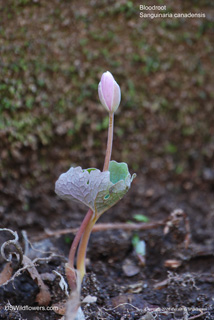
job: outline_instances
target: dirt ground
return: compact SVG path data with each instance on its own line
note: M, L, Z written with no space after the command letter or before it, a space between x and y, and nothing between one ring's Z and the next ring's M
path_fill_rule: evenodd
M87 274L82 287L82 297L89 295L96 297L98 302L82 306L88 319L185 319L185 311L187 315L186 319L210 319L214 318L213 307L213 267L213 197L212 193L195 190L186 193L167 190L164 186L145 180L142 176L138 176L131 190L122 202L112 209L101 218L100 222L136 222L132 215L142 213L150 217L150 221L163 222L163 224L147 230L128 231L123 229L92 232L87 255ZM42 232L36 232L33 225L27 232L32 245L39 251L29 250L27 254L32 260L37 258L48 257L48 261L38 261L36 265L51 293L51 306L67 298L59 285L60 278L52 273L54 269L65 277L64 265L73 236L69 233L65 235L49 236ZM26 270L11 282L0 289L0 296L4 306L9 300L12 305L25 305L36 306L35 300L39 291L38 286ZM39 312L21 311L17 312L5 311L3 307L0 314L2 319L61 319L55 312ZM132 239L134 234L138 234L141 240L146 241L146 257L145 266L143 266L132 246ZM75 214L67 212L64 219L71 217L77 220L71 223L72 227L77 225L83 215L83 208L75 208ZM189 220L190 232L190 239L188 240L188 229L183 215L178 212L178 216L170 213L179 208L186 214ZM52 231L51 223L44 226ZM146 308L149 310L145 318ZM49 216L50 221L55 217ZM59 231L65 229L55 228ZM51 256L54 251L55 255Z
M176 1L157 2L167 6L167 12L203 12L207 16L203 19L139 19L139 1L87 1L83 4L76 1L9 0L6 4L0 1L0 65L1 69L0 96L0 228L7 228L18 233L18 249L11 244L5 247L6 257L11 251L23 252L27 260L19 265L20 254L13 255L12 263L8 264L1 253L0 260L0 319L45 320L61 319L59 304L66 301L66 290L61 287L61 275L65 278L65 265L74 233L68 230L78 228L88 208L60 200L54 192L54 184L61 173L67 171L70 166L94 167L102 169L107 133L107 117L98 100L97 87L101 74L107 70L111 71L121 87L122 97L121 105L115 117L115 132L112 159L127 162L131 173L137 172L137 176L125 198L103 215L97 223L111 223L105 230L95 230L91 236L87 253L87 274L82 285L81 300L89 295L97 298L96 302L81 304L87 320L105 319L109 320L130 319L153 320L192 319L209 320L214 319L214 235L214 129L213 84L213 18L214 8L211 1L195 1L191 3ZM145 262L138 256L133 245L133 240L136 236L145 241L146 248ZM57 306L58 310L12 310L11 306L43 307ZM15 237L8 230L0 231L0 242L3 254L4 244ZM47 301L38 302L42 282ZM148 222L138 222L135 215L143 215L148 218ZM34 267L25 269L33 261ZM116 229L112 226L123 223Z

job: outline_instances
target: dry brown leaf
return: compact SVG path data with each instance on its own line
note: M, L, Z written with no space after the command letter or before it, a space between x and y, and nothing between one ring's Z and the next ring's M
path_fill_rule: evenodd
M32 279L36 281L40 289L40 291L37 296L36 299L36 303L37 301L39 305L45 305L45 306L49 305L49 304L51 300L51 296L48 288L44 283L41 277L32 261L26 256L23 256L23 265L28 267L27 268L27 269L32 278Z
M153 286L155 290L160 290L167 287L169 283L168 279L166 279L162 281L155 284L153 285L155 286Z
M6 283L8 282L6 281L9 281L12 275L13 271L13 270L11 266L11 262L10 262L6 263L6 264L0 274L0 286Z
M53 309L53 311L57 314L61 315L65 315L66 309L66 300L62 300L64 301L60 301L52 305Z

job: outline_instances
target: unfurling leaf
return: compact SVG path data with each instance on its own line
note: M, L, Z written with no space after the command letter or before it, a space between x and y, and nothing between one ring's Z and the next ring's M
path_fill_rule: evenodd
M80 166L75 168L71 167L67 172L62 174L56 182L55 191L62 199L75 200L85 204L94 211L96 215L100 216L104 212L115 204L126 194L130 187L132 181L136 175L131 176L128 170L128 167L126 163L118 163L115 161L111 161L109 167L109 171L102 172L97 169L91 168L83 170Z

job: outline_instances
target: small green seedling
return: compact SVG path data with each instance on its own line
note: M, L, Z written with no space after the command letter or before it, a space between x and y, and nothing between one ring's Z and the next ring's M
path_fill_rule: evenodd
M139 236L138 235L134 235L132 239L132 244L135 250L135 252L138 258L141 265L144 266L145 266L146 247L146 244L144 240L140 240Z
M146 222L144 223L149 222L149 218L146 216L142 214L135 214L133 217L136 221L141 222Z
M89 209L75 237L70 250L68 262L66 265L66 276L71 290L75 290L77 286L77 280L74 265L74 260L78 246L77 261L77 269L80 275L81 282L85 274L85 259L88 242L93 226L103 213L118 202L126 194L130 187L132 182L136 175L131 176L126 163L119 163L115 161L110 161L112 149L113 135L114 113L117 109L120 103L121 97L120 87L114 79L111 73L107 71L102 76L98 88L99 97L102 104L109 114L109 118L108 137L106 153L103 170L102 172L98 169L93 168L83 169L81 167L71 168L65 173L61 174L55 185L55 192L63 199L74 200L85 204Z

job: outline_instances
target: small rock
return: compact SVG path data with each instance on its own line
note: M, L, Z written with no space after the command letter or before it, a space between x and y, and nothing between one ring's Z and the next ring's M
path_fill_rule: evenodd
M136 275L140 272L140 268L132 263L132 261L128 260L127 259L122 267L123 270L126 276L131 277Z
M168 268L175 269L181 266L182 262L178 260L174 259L168 259L170 260L166 260L164 263L164 266Z
M149 312L147 312L144 316L139 319L140 320L154 320L155 319L151 313Z
M210 182L214 181L214 170L209 168L205 168L203 171L203 177L205 181L210 181Z

